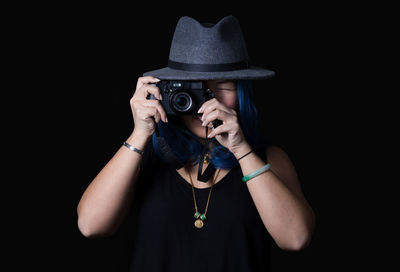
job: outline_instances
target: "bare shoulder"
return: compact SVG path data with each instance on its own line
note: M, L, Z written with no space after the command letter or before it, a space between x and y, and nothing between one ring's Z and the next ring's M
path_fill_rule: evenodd
M272 159L273 160L275 161L278 160L284 163L286 162L286 163L290 162L291 164L291 160L286 152L280 147L275 145L272 145L268 147L266 151L268 160Z
M291 189L297 194L302 195L299 179L294 165L291 159L287 153L280 147L275 145L267 147L266 154L267 158L267 162L271 164L271 169L275 175L276 175Z

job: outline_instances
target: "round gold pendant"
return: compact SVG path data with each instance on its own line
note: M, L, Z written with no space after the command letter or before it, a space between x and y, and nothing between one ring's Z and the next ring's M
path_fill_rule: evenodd
M201 219L197 219L194 223L195 227L199 228L199 229L203 227L204 225L203 221Z

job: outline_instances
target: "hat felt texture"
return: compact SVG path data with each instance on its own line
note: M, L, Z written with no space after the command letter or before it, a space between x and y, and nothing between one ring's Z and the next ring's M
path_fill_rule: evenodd
M239 80L244 79L254 80L259 79L266 79L274 75L275 71L249 65L247 48L239 22L234 16L227 16L223 18L216 24L209 24L201 23L188 16L184 16L179 19L172 39L167 67L146 72L142 75L146 76L150 75L163 80L202 80L225 79Z

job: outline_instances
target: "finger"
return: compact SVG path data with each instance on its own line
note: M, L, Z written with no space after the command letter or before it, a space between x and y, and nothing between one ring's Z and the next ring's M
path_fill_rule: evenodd
M224 133L229 133L234 131L237 129L237 125L233 123L227 123L229 124L224 124L219 126L211 131L207 137L210 138L212 138L218 135L220 135Z
M162 120L165 122L168 122L167 116L162 106L158 100L131 100L131 106L133 110L134 110L136 115L141 116L146 113L147 115L148 111L148 107L154 110L153 115L157 112Z
M153 107L157 109L157 111L160 115L163 122L168 122L166 113L160 102L157 100L145 100L147 101L143 101L142 104L147 107Z
M142 77L139 77L137 82L136 89L137 89L141 88L144 84L155 83L161 80L159 80L159 79L152 76L146 76Z
M137 97L140 99L149 99L147 98L149 94L153 94L158 100L162 100L160 89L156 86L148 84L143 84L141 88L138 89Z
M153 117L156 123L159 123L160 119L161 121L161 116L158 110L157 109L154 113Z
M236 111L226 106L218 101L215 101L205 106L203 110L202 109L203 116L207 115L211 112L217 109L220 109L228 113L236 115Z
M216 98L212 98L214 99L208 100L205 102L203 104L198 111L198 113L202 113L205 107L207 107L209 104L214 103L218 100Z
M207 125L211 122L217 119L221 120L223 122L227 122L230 117L232 115L222 110L218 109L216 109L207 115L203 115L204 119L203 120L202 126L206 126Z
M152 107L144 106L142 106L139 112L139 118L143 120L147 120L152 119L157 123L160 121L161 117L159 113L156 108Z

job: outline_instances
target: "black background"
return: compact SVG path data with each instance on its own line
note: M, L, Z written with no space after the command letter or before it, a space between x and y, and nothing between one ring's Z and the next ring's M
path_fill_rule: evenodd
M127 221L113 237L97 240L83 238L77 227L76 207L85 188L118 149L133 129L129 100L134 91L137 79L143 72L164 67L168 58L169 48L175 26L180 16L187 15L206 22L216 22L224 16L233 15L239 19L247 44L251 64L274 70L277 75L272 79L255 82L255 101L259 111L261 129L270 142L281 147L288 153L297 169L304 193L316 213L317 223L312 242L308 248L300 252L285 252L272 245L272 271L333 271L345 268L358 268L367 262L355 256L366 250L371 238L367 242L358 223L368 210L362 204L358 186L361 173L358 167L361 161L360 133L365 123L366 94L358 84L358 68L363 55L360 40L367 27L357 18L357 10L344 5L290 4L280 6L271 3L264 6L242 4L218 9L212 5L194 4L189 8L157 5L153 3L147 5L119 6L70 6L35 6L35 11L27 11L19 17L26 19L12 36L21 40L14 45L20 60L13 63L25 76L17 85L30 91L19 98L28 112L17 124L24 132L19 135L24 142L28 140L35 143L29 155L16 157L21 162L27 162L29 170L15 170L16 175L29 174L31 181L23 192L25 201L23 223L16 228L24 242L14 247L17 254L28 253L29 261L14 264L40 267L58 271L126 271L129 263L131 240Z

